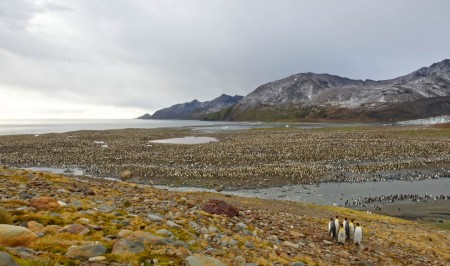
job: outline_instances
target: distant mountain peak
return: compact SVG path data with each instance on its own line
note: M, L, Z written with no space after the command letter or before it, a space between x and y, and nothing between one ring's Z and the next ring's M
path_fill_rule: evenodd
M196 99L186 103L173 105L173 106L156 111L153 115L145 115L138 118L142 119L206 119L208 115L212 113L219 112L230 107L244 97L242 96L231 96L223 94L218 97L210 101L201 102Z

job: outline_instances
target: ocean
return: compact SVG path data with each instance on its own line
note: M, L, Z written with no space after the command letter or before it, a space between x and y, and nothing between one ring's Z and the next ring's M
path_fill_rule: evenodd
M189 127L206 132L228 131L237 130L243 130L253 128L266 128L285 127L309 129L315 128L332 127L358 126L381 125L381 124L347 123L287 123L275 122L271 123L265 122L241 122L219 121L183 120L153 120L131 119L65 119L21 120L0 120L0 135L36 134L55 133L59 133L82 130L102 130L115 129L138 128L168 128Z
M48 119L44 120L0 120L0 135L34 134L59 133L82 130L101 130L114 129L137 128L162 128L185 127L211 127L233 125L237 123L190 120L151 120L129 119L65 119L67 120Z

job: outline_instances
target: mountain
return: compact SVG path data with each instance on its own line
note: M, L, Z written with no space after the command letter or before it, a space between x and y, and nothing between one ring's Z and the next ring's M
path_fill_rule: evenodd
M420 69L410 74L390 80L375 81L371 80L355 80L327 74L302 73L293 75L286 78L262 85L242 99L227 111L227 120L259 120L263 121L284 120L343 120L366 121L393 121L424 118L434 116L450 114L450 60L446 59L441 62Z
M356 80L328 74L300 73L275 81L260 86L245 97L223 95L211 101L205 102L194 101L177 105L157 111L151 116L147 114L139 118L146 119L193 119L216 120L253 121L354 121L369 122L374 121L393 122L405 120L419 119L450 114L450 58L428 67L424 67L407 75L392 79L379 81L369 80Z
M243 98L243 96L231 96L223 94L222 95L210 101L200 102L197 100L180 104L173 105L173 106L156 111L153 115L145 114L137 119L200 119L210 119L208 115L213 114L217 116L221 111L226 110L237 102Z

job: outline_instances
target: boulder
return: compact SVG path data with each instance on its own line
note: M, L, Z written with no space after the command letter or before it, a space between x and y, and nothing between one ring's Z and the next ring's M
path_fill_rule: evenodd
M73 234L81 234L83 235L89 232L89 230L87 227L80 224L71 224L64 227L58 230L61 232L65 232Z
M12 247L21 246L28 246L31 242L37 238L36 234L27 228L19 226L0 224L0 246Z
M0 251L0 266L17 266L16 262L14 260L8 253Z
M31 199L30 204L30 206L38 210L56 210L60 208L61 207L57 200L54 199L54 198L46 196L41 196L43 197L38 197Z
M134 232L130 234L127 238L129 240L142 242L147 243L145 242L155 243L164 238L147 232L141 231L134 231Z
M121 238L125 238L129 236L134 232L132 231L127 229L123 229L116 235Z
M44 225L35 221L29 221L27 224L28 229L36 233L42 233L44 231L45 227Z
M221 200L210 200L209 202L205 204L202 208L202 210L208 213L221 215L225 215L229 217L233 217L238 215L238 210L234 207Z
M120 173L120 175L121 179L124 180L130 179L132 176L132 175L131 171L127 170L126 170Z
M225 264L220 261L219 260L212 257L210 257L202 255L194 255L186 258L186 266L202 266L206 265L211 266L225 266Z
M72 258L89 259L88 258L101 256L106 254L107 249L104 245L96 244L98 245L93 245L73 246L69 247L69 248L65 256Z
M138 241L132 241L124 239L122 239L115 242L115 243L112 250L112 254L122 255L129 254L135 254L143 252L145 248L143 243Z

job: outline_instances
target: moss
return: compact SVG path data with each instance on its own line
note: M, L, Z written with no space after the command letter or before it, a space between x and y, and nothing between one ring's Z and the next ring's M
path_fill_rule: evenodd
M51 216L47 214L39 213L30 213L23 215L16 218L16 221L25 222L31 221L35 221L44 225L65 225L65 221L60 217Z
M42 258L26 259L21 259L19 258L15 259L18 265L25 266L54 266L55 264L55 260L49 257L40 257Z
M123 202L123 206L126 208L128 208L132 206L132 203L128 200L126 200Z

